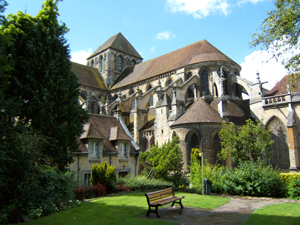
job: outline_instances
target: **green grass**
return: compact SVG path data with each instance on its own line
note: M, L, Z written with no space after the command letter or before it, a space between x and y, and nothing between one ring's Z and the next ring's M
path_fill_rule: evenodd
M268 225L268 224L272 225L276 224L285 225L293 225L300 224L300 204L298 203L281 203L279 204L269 205L259 209L255 210L243 224L244 225Z
M60 225L66 225L70 224L75 225L80 225L84 224L87 225L94 224L109 225L122 224L126 225L139 224L147 225L156 224L177 224L169 222L138 217L142 215L145 215L148 209L146 198L143 193L131 193L112 197L107 197L95 199L88 202L83 202L80 206L67 210L56 213L28 223L34 225L47 225L51 224ZM184 206L206 208L211 209L227 203L230 199L228 198L205 196L187 193L175 193L176 196L186 196L182 201Z

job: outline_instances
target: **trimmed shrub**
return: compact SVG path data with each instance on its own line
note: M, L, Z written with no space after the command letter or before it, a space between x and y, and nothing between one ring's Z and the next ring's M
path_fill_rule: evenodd
M95 164L92 166L91 175L90 181L93 186L97 185L98 183L106 186L107 188L107 192L110 193L112 192L116 184L116 169L115 167L110 165L105 162L101 162L101 164L99 165Z
M123 178L118 178L117 184L121 184L126 186L130 188L133 191L137 191L154 190L158 190L166 188L172 187L172 182L164 181L156 179L147 179L147 177L143 176L133 177L127 176Z

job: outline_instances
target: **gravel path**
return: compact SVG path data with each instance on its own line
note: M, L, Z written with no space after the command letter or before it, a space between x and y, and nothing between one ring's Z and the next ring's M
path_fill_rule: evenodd
M150 213L150 219L169 221L175 222L179 223L183 225L223 225L239 225L243 223L249 216L254 210L258 209L267 205L282 203L287 202L295 202L300 203L300 201L287 199L266 198L248 197L235 196L221 195L217 195L224 197L230 197L231 201L213 210L192 208L188 207L181 209L178 206L174 207L167 206L159 209L160 219L156 217L155 213ZM184 200L183 203L184 206Z

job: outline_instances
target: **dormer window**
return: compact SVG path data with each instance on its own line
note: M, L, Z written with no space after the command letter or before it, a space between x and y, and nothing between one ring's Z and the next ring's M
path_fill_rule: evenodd
M90 143L90 157L93 158L100 158L100 143L98 142L94 142L94 141Z
M121 157L126 158L128 157L128 143L121 143L121 154L120 152L121 156Z
M127 161L129 157L130 151L129 143L127 142L123 142L119 143L119 149L118 147L119 153L119 160L125 160Z

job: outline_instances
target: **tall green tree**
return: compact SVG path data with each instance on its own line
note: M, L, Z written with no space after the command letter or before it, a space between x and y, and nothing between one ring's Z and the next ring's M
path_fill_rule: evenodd
M145 152L140 154L140 159L146 173L148 173L152 170L155 177L159 179L169 180L171 181L175 181L175 179L179 179L181 177L182 169L183 169L182 154L181 150L179 146L179 142L178 137L174 137L171 142L164 143L160 148L157 144L151 147L150 151Z
M25 128L42 135L47 138L47 145L43 148L39 149L41 157L39 163L53 166L57 166L60 170L64 170L68 163L72 162L71 151L78 149L78 143L76 137L80 135L82 131L82 125L87 118L87 113L82 109L78 103L79 89L80 85L76 76L71 70L71 65L69 51L69 47L64 36L68 30L65 24L58 22L58 0L46 0L43 4L40 12L34 18L30 15L19 12L15 15L10 14L1 26L0 33L5 36L10 36L10 43L6 49L5 55L10 55L12 65L12 69L9 73L9 86L4 93L6 99L14 99L19 107L9 108L5 110L10 113L9 118L18 118L13 128L20 131Z
M299 0L273 0L275 7L273 10L268 12L268 16L263 22L257 33L254 34L250 42L250 46L253 47L262 45L262 48L273 48L272 56L278 59L284 54L293 52L293 50L297 49L299 50L300 45L299 41L300 29L299 30L300 22L300 4ZM281 60L282 62L291 73L300 72L300 58L299 54L294 54L289 58Z
M268 159L273 153L272 151L268 151L274 141L271 140L271 136L268 130L264 128L262 123L258 122L256 125L252 120L248 119L245 126L240 127L236 127L232 122L228 123L224 122L222 124L222 128L219 135L222 142L223 148L219 154L219 158L224 159L230 157L235 162L252 160L256 161L260 158L264 158Z

